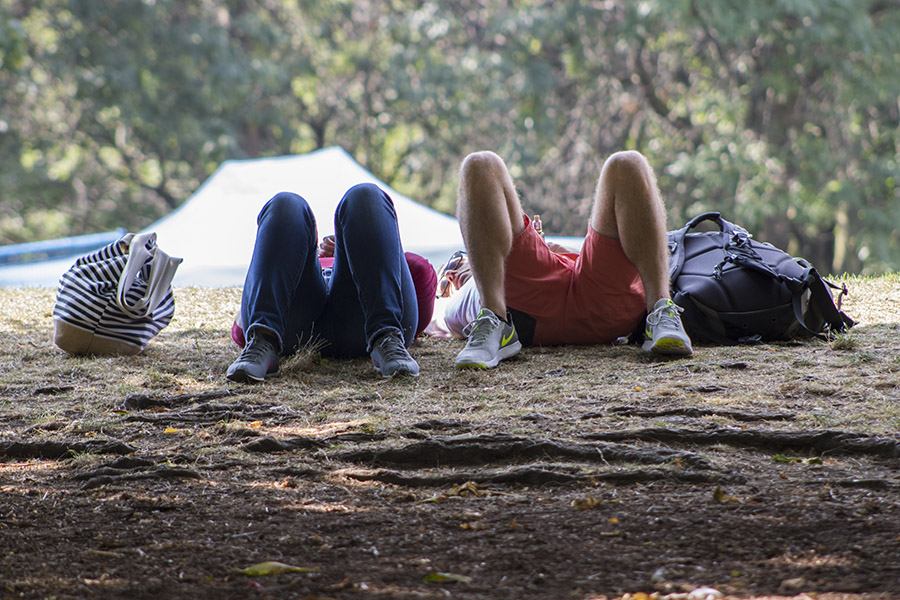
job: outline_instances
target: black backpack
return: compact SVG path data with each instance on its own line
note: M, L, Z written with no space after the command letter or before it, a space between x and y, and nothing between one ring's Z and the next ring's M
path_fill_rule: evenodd
M793 257L770 244L756 241L746 230L723 219L717 211L697 216L680 229L668 233L670 257L670 282L673 301L685 310L680 317L692 341L730 344L763 342L815 336L825 340L830 333L845 331L856 323L840 310L840 301L847 292L846 285L839 288L823 279L807 261ZM720 231L690 231L705 221L713 221ZM830 289L840 290L836 307Z

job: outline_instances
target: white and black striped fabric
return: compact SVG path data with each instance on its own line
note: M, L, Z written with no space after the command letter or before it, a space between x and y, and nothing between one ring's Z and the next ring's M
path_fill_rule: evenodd
M173 294L170 285L158 305L139 318L127 313L120 307L117 297L119 283L129 258L129 243L134 235L130 234L95 252L79 258L71 268L61 276L57 298L53 313L54 318L94 336L133 347L141 351L173 318L175 307ZM126 304L133 305L146 295L153 256L151 251L151 258L141 268L133 284L125 293ZM150 250L155 250L155 237L149 240Z

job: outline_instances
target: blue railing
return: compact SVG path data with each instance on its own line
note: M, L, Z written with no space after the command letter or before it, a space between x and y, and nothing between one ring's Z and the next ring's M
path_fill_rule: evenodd
M100 248L115 241L127 233L125 229L121 228L114 231L49 240L0 246L0 265L7 265L37 262L87 253Z

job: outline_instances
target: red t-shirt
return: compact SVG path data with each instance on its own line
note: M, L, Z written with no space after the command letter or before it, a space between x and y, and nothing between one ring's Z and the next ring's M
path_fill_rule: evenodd
M512 249L506 260L505 292L507 305L524 312L536 319L534 345L585 344L607 343L632 332L638 324L646 309L642 282L636 268L626 257L619 241L599 234L589 227L580 254L553 253L524 214L525 230L513 239Z

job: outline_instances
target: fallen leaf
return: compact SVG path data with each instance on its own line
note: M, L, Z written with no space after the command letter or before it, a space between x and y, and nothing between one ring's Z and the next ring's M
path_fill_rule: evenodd
M427 583L471 583L473 579L467 576L449 573L432 572L425 576L426 577L422 580Z
M579 509L591 509L596 508L602 504L602 500L592 497L588 497L586 498L576 499L572 501L572 506Z
M447 492L447 495L452 496L461 496L470 494L477 496L487 493L479 489L476 483L471 481L452 488Z
M476 483L470 481L466 483L455 486L448 490L421 501L422 502L440 502L448 499L452 497L460 497L468 495L479 496L490 495L490 491L480 489Z
M773 462L789 463L802 462L803 459L796 457L790 457L780 454L775 454L773 458Z
M738 498L728 495L718 486L717 486L713 492L713 499L718 502L722 502L737 501Z
M249 566L243 569L235 569L236 572L250 576L262 576L294 572L301 573L315 572L319 570L319 567L302 567L290 565L276 561L266 561Z

